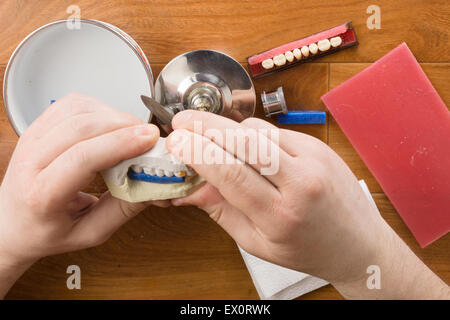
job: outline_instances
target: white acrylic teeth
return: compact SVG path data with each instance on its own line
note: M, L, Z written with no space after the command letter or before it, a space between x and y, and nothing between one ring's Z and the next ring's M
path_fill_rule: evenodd
M157 169L153 168L149 168L145 167L143 168L139 166L135 165L134 165L130 167L132 168L132 170L138 173L143 172L149 175L161 177L165 176L170 177L174 176L174 172L170 170ZM177 177L181 177L185 176L184 172L180 171L179 171L175 174ZM188 168L189 174L193 174L195 172L193 170L189 168L189 170Z
M270 69L274 67L274 61L271 59L267 59L262 62L262 65L264 69Z
M329 50L331 46L330 41L327 39L323 39L325 40L321 40L317 43L319 50L323 52Z
M298 60L300 60L302 56L301 51L301 50L297 48L293 50L293 53L294 57Z
M294 60L294 55L291 51L287 51L284 55L285 55L287 61L289 62L293 62Z
M330 39L330 43L332 47L337 47L341 45L342 43L342 38L338 36L336 37L334 37Z
M171 177L175 174L173 172L168 170L164 170L164 172L165 176L170 177Z
M331 44L329 40L327 39L323 39L325 40L320 40L317 44L320 51L326 51L330 49L331 48Z
M144 173L148 174L149 175L155 175L155 169L153 168L144 168Z
M142 167L136 165L132 165L134 166L131 166L131 168L134 172L139 173L143 171Z
M336 36L328 40L328 39L321 40L316 43L312 43L308 46L304 46L300 49L298 48L288 51L283 54L279 54L271 59L267 59L262 62L263 69L270 69L276 66L282 66L286 64L286 62L293 62L295 59L298 60L302 59L302 57L307 57L311 54L316 55L319 51L324 52L328 50L332 47L334 48L340 46L342 43L342 39L340 36Z
M280 54L280 55L275 56L273 59L274 64L277 66L282 66L286 64L286 58L284 54Z
M132 165L131 168L134 171L138 173L143 172L149 175L161 177L165 176L170 177L176 176L177 177L185 177L186 175L190 176L195 174L195 171L191 168L187 167L185 171L174 171L165 169L161 169L148 167L143 167L136 165Z
M309 51L310 53L308 46L304 46L301 48L301 52L303 56L308 57L309 55Z
M318 51L318 47L316 43L313 43L309 45L309 50L312 54L316 54Z

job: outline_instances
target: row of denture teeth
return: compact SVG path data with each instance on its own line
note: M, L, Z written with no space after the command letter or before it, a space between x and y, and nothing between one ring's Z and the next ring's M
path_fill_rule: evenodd
M286 64L286 62L293 62L294 58L299 61L303 57L307 57L311 54L313 55L319 52L324 52L332 48L336 48L342 44L342 38L338 36L330 39L326 39L318 41L317 43L313 43L308 46L304 46L301 48L297 48L292 51L287 51L286 53L278 55L273 58L267 59L262 62L263 69L270 69L276 66L282 66Z
M159 169L142 167L134 165L130 168L137 173L145 172L144 173L149 175L161 177L165 176L170 177L174 176L179 177L183 177L187 174L183 171L172 171Z

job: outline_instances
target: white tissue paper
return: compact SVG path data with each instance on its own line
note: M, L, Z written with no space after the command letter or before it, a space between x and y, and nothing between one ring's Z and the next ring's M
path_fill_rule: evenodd
M328 284L328 282L319 278L293 270L274 264L256 257L246 252L239 247L242 256L247 267L256 289L259 295L262 300L291 300ZM360 180L359 183L370 202L378 211L376 205L364 180Z

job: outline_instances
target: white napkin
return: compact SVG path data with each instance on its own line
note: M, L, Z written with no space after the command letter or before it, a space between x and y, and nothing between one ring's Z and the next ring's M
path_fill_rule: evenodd
M328 284L328 282L319 278L293 270L274 264L256 257L246 252L239 247L239 249L258 293L262 300L286 300L293 299L324 286ZM378 210L367 186L363 179L359 182L367 197L373 206Z

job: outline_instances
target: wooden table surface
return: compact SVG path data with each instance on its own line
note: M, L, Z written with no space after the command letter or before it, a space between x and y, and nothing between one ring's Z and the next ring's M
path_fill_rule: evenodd
M53 20L68 18L67 7L73 3L81 7L81 17L101 20L114 24L132 36L140 45L149 58L155 77L172 58L186 51L203 48L216 49L231 55L244 65L247 56L348 21L352 20L360 42L358 46L253 82L257 92L283 87L290 108L325 110L320 96L369 65L402 42L406 42L446 104L450 103L450 52L449 48L450 2L439 0L384 0L370 1L348 0L280 1L208 0L202 1L180 0L131 1L79 0L1 0L0 5L0 71L2 78L10 55L21 40L34 29ZM45 258L34 265L12 288L7 298L44 299L116 298L123 299L257 299L258 295L236 246L232 239L201 211L192 207L163 209L150 208L123 227L106 243L96 248ZM346 161L358 178L366 181L383 216L422 260L446 281L450 282L450 238L448 234L425 249L421 249L375 180L354 150L330 114L327 125L293 125L284 127L313 135L326 142ZM17 140L2 107L0 111L0 178L3 176ZM80 265L82 272L82 290L68 290L66 286L66 268L71 264ZM381 29L368 30L366 9L372 3L381 8ZM342 299L341 295L329 285L304 296L300 299ZM99 177L87 190L95 195L107 190ZM256 116L262 117L262 106L258 100Z

